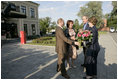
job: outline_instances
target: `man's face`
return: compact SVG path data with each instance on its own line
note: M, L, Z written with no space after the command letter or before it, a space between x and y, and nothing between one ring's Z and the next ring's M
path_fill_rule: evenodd
M61 26L63 27L64 26L64 22L62 20L61 22Z
M88 20L84 15L82 18L84 24L88 22Z

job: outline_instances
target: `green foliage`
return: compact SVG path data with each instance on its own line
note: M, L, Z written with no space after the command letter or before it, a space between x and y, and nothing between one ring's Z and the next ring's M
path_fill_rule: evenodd
M117 26L117 1L112 1L113 9L109 15L108 13L107 21L108 27L114 27L116 30ZM106 15L107 15L107 14L106 13Z
M108 33L105 31L98 31L98 33L99 35L106 34Z
M51 46L55 46L56 42L56 41L55 37L43 37L36 39L32 40L31 44L30 42L29 44L42 45Z
M52 29L56 29L57 25L55 21L51 22L51 23L48 29L49 29L49 33Z
M27 39L30 40L34 39L39 38L39 35L33 35L31 36L27 36Z
M83 29L83 23L82 22L79 26L79 29Z
M51 18L50 17L46 17L44 18L40 18L39 21L40 26L40 30L43 35L47 34L45 33L48 32L49 33L52 29L56 29L57 24L56 23L55 21L51 22Z
M108 13L104 15L104 18L108 19L109 15Z
M54 20L53 22L52 22L50 27L52 28L50 29L56 29L57 24L56 23Z
M79 28L80 30L79 23L78 19L75 19L73 27L74 27L76 33L77 31L78 33Z
M117 1L112 1L113 10L112 10L111 14L115 16L117 16Z
M102 2L100 1L91 1L89 2L82 7L80 7L80 10L77 15L80 17L85 16L91 17L94 16L96 17L98 21L97 26L100 27L102 20L103 15L102 12Z
M42 34L46 34L46 31L49 31L49 27L51 22L51 18L50 17L47 17L39 19L40 29L42 33Z
M66 31L64 30L68 28L65 26L63 26L63 31Z

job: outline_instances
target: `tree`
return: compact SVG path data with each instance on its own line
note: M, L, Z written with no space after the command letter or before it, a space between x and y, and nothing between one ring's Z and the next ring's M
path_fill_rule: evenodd
M47 29L48 34L49 32L49 27L51 23L51 18L50 17L46 17L45 20L46 27Z
M108 19L109 15L108 13L104 15L104 18Z
M51 22L51 18L49 17L44 17L46 18L41 18L39 19L40 29L42 33L42 34L46 34L47 30L49 33L49 27Z
M76 33L77 31L78 33L79 27L79 23L78 19L75 19L73 27L74 27Z
M51 29L56 29L57 24L56 23L54 20L51 24Z
M112 9L111 15L114 15L115 19L117 15L117 1L112 1L113 11Z
M52 29L56 29L57 24L56 23L54 20L53 22L51 22L49 29L49 33Z
M91 17L94 16L96 17L98 21L97 26L98 27L100 27L102 20L103 15L102 12L102 2L100 1L91 1L86 4L84 5L86 6L80 7L80 10L77 15L80 17L85 16Z
M107 20L109 28L110 27L115 27L116 30L117 26L117 1L112 1L112 3L113 9L109 15Z

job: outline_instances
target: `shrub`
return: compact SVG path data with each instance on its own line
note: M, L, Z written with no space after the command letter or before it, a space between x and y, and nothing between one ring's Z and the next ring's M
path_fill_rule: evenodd
M27 36L27 39L30 40L38 38L40 38L40 36L38 35L30 35L32 36Z
M49 45L54 46L56 44L55 37L40 37L42 38L33 39L31 43L32 44L45 45Z

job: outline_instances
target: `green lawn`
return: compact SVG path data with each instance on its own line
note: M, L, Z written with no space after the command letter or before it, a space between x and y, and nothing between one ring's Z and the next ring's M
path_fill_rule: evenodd
M98 31L98 33L99 35L106 34L108 33L105 31Z

